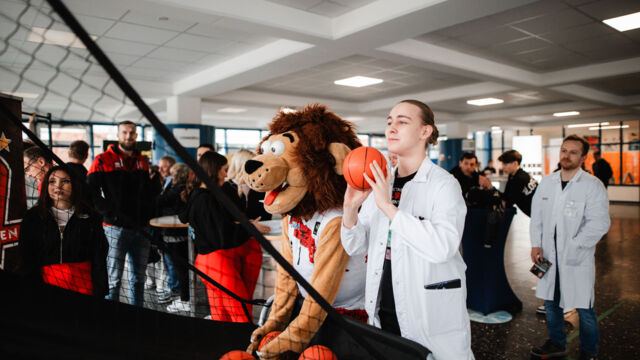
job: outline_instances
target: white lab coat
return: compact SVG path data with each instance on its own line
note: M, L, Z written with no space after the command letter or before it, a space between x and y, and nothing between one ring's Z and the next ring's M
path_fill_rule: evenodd
M536 297L546 300L553 300L556 275L556 269L560 269L560 307L565 309L578 308L584 309L593 307L594 297L595 269L594 256L597 242L607 233L610 226L609 203L606 191L601 180L579 169L563 190L561 186L560 170L543 178L538 187L532 201L530 236L532 247L541 247L545 258L553 263L543 278L537 280ZM557 262L554 242L554 232L555 228L557 243Z
M389 227L392 231L391 245L392 251L392 281L397 317L402 336L419 343L431 350L436 360L467 360L474 359L470 346L471 337L469 319L466 308L466 296L465 265L459 251L466 213L466 208L458 182L453 176L426 158L413 179L404 185L397 213L392 222L377 208L373 194L366 199L359 213L357 223L351 230L342 226L341 234L343 247L350 256L368 253L365 295L365 307L372 325L380 327L379 313L379 292ZM427 290L424 286L455 279L461 279L462 288L454 289Z

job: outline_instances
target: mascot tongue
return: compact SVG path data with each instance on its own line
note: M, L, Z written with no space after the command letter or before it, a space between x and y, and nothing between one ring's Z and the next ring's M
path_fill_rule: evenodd
M283 191L288 187L288 183L283 185L285 186L281 185L267 194L264 200L264 204L268 206L270 206L274 201L278 194Z

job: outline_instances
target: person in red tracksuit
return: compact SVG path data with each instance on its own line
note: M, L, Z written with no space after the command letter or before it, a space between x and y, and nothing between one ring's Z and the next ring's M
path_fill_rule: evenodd
M181 221L190 224L195 234L195 246L197 254L195 266L224 287L243 299L252 299L262 261L262 254L260 246L256 240L250 237L243 227L234 220L232 216L197 177L193 177L188 183L182 198L188 200L186 208L179 216ZM207 288L212 320L234 322L249 322L241 303L225 293L203 278ZM203 154L198 163L217 185L221 187L227 174L227 159L222 155L211 151ZM233 190L224 192L237 204L239 200ZM252 305L246 305L249 317L252 313Z
M93 213L86 204L82 195L82 185L62 167L52 167L44 176L42 190L37 204L26 212L22 222L19 237L20 271L28 278L82 293L104 297L108 289L107 282L106 257L108 246L101 224L100 218Z

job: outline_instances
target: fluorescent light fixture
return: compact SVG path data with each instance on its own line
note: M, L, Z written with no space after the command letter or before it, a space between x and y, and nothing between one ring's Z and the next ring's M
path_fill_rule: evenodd
M384 81L381 79L373 78L362 76L355 76L353 77L347 78L339 80L334 81L334 84L339 85L355 87L363 87L378 84Z
M504 100L496 98L483 98L481 99L467 100L467 104L477 106L484 106L488 105L499 104L504 102Z
M443 141L448 140L448 137L446 136L439 136L437 139L437 141Z
M285 106L280 108L280 112L285 113L283 114L288 114L297 112L297 110L296 110Z
M609 125L609 122L603 122L599 123L595 123L579 124L571 124L566 127L570 128L574 128L587 127L591 127L601 125Z
M575 116L580 114L580 112L576 111L569 111L565 112L561 112L553 113L553 116L556 117L560 117Z
M635 13L629 14L622 16L603 20L604 23L617 30L622 32L638 28L640 28L640 11Z
M491 129L493 131L499 131L501 130L500 126L492 126Z
M69 47L80 48L86 48L77 36L72 32L41 28L39 27L33 27L26 41ZM90 35L93 40L97 39L98 36Z
M246 112L247 110L248 109L240 108L226 107L228 108L222 108L217 110L217 112L224 113L229 113L233 114Z
M589 130L598 130L600 129L605 130L612 129L629 128L629 125L611 125L613 126L591 127L590 126Z
M34 93L20 92L2 91L2 93L25 99L35 99L39 97L39 94Z
M350 116L343 118L348 121L360 121L365 119L364 117L360 116Z

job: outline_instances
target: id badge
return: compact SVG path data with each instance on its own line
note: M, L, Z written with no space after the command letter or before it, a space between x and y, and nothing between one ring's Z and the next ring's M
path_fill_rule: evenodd
M575 217L577 213L577 208L576 210L575 202L572 200L568 200L570 201L565 202L564 213L565 216L570 217Z

